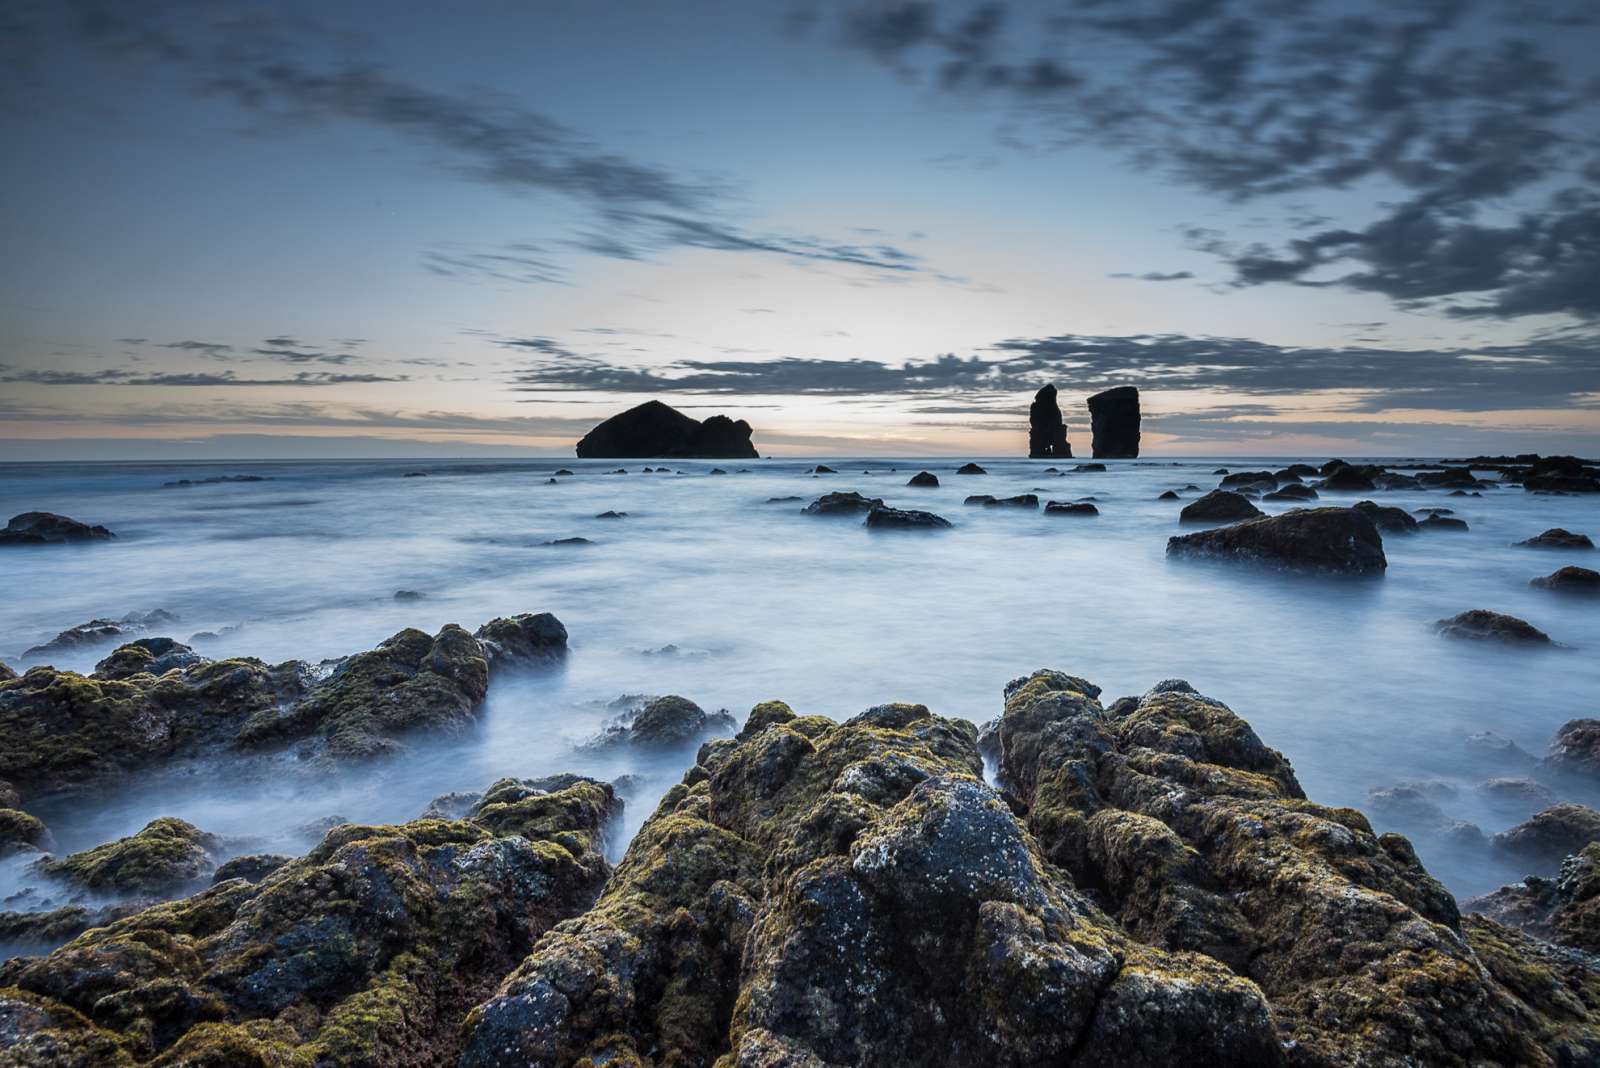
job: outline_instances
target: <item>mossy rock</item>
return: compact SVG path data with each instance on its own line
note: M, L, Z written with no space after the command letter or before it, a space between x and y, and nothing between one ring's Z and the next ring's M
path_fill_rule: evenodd
M0 807L0 860L20 852L45 851L50 848L52 839L48 828L34 816L13 808Z
M592 903L609 870L600 850L606 824L620 809L607 785L583 780L544 795L540 814L459 820L424 819L393 826L341 825L308 855L279 865L256 882L230 878L186 899L160 904L87 931L45 957L17 959L1 967L0 1018L0 1060L48 1047L47 1064L288 1065L388 1066L454 1064L461 1020L556 922L578 915ZM8 995L28 1014L28 1026L8 1028L4 1021ZM495 830L500 818L516 823L516 830Z
M43 875L64 880L77 889L118 896L169 896L210 880L215 868L221 840L178 818L162 817L152 821L134 835L59 859L49 858L36 862L33 869Z

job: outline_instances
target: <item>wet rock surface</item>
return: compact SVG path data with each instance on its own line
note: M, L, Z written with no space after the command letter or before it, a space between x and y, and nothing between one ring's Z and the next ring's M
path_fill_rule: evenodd
M1569 531L1563 528L1551 528L1536 536L1516 543L1520 547L1548 549L1589 550L1594 549L1594 543L1587 535Z
M1552 642L1547 634L1525 621L1505 614L1483 609L1473 609L1437 622L1434 629L1443 636L1459 639L1489 641L1511 644L1548 645Z
M710 737L732 735L738 725L727 711L708 713L693 701L677 695L666 695L636 702L626 709L601 737L591 744L601 746L624 745L667 749L696 744Z
M157 627L178 623L177 617L163 610L157 609L149 612L131 613L119 619L103 618L91 620L62 631L49 641L27 649L22 654L22 661L29 662L47 660L52 656L75 653L81 650L106 645L142 634Z
M1529 581L1531 586L1560 592L1592 596L1600 596L1600 572L1590 569L1568 565L1547 576L1537 577Z
M1170 538L1167 547L1168 557L1215 557L1240 560L1285 570L1356 575L1380 574L1388 567L1381 536L1371 520L1361 511L1345 508L1298 509L1279 515L1250 519L1233 525Z
M879 498L866 497L855 491L844 491L827 493L815 499L802 510L807 515L850 515L863 514L883 505L883 501Z
M216 869L216 859L222 845L221 840L180 819L165 817L154 820L134 835L59 859L47 858L32 865L39 874L64 881L74 889L121 897L169 897L208 883Z
M1261 516L1265 514L1240 493L1219 489L1210 492L1185 506L1180 513L1180 520L1185 523L1228 522Z
M864 524L867 528L881 530L906 529L924 529L928 530L948 528L952 525L949 521L934 513L920 510L894 508L879 504L868 511Z
M186 900L159 905L87 931L46 957L14 959L0 967L0 1051L26 1064L341 1065L429 1065L454 1063L460 1020L553 924L585 910L609 872L599 848L604 826L619 808L609 786L581 779L563 789L547 792L496 784L464 820L423 819L396 826L341 826L304 857L286 862L257 881L230 878ZM76 917L63 914L57 921L69 930Z
M26 512L11 518L6 527L0 530L0 546L15 546L103 540L112 539L115 535L104 526L87 524L64 516L45 512Z
M714 415L701 422L659 401L648 401L603 421L577 443L576 454L581 458L602 459L668 457L674 458L755 459L760 455L751 442L752 428L743 420L732 420L723 415Z

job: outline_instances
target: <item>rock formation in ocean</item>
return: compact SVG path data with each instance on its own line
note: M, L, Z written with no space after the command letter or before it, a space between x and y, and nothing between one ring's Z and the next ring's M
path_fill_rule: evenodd
M1066 427L1058 405L1056 387L1052 384L1040 388L1030 406L1029 457L1059 459L1072 457L1071 448L1066 435Z
M116 536L104 526L87 524L68 517L46 512L28 512L12 517L4 529L0 529L0 545L35 545L110 539Z
M0 1055L24 1064L651 1065L712 1066L1013 1065L1331 1068L1342 1065L1555 1066L1590 1064L1600 1055L1600 975L1573 953L1482 916L1464 915L1399 834L1376 834L1361 813L1308 801L1289 763L1226 706L1176 679L1104 706L1094 684L1053 670L1007 684L1003 716L982 729L911 704L880 705L843 722L762 702L735 737L708 741L609 874L599 845L618 807L611 787L575 776L495 783L486 794L438 798L423 818L396 826L338 825L304 858L264 863L188 898L108 920L52 953L0 964ZM1548 889L1505 904L1506 917L1595 948L1593 845ZM63 909L56 932L81 931L82 916ZM985 759L998 770L999 790L984 783Z
M759 454L751 442L752 427L743 420L733 420L723 415L714 415L701 422L659 401L652 400L613 416L598 425L582 438L576 446L577 457L595 459L671 457L678 458L759 459Z
M1297 509L1280 515L1255 518L1222 527L1170 538L1167 547L1168 557L1217 557L1238 560L1283 570L1359 575L1380 574L1388 567L1381 535L1369 515L1352 508Z
M1087 402L1090 411L1092 432L1092 453L1095 458L1136 458L1139 454L1140 430L1140 409L1138 388L1131 386L1120 386L1102 392L1090 397Z

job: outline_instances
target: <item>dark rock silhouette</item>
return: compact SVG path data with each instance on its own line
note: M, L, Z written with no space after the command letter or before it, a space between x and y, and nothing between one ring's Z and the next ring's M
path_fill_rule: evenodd
M1094 504L1085 502L1074 502L1048 501L1044 510L1046 514L1085 517L1099 515L1098 510Z
M649 401L605 420L588 433L575 447L579 458L635 458L658 457L699 458L758 458L759 454L750 440L752 430L748 423L721 415L711 416L702 422L684 414L659 401Z
M73 541L103 540L114 538L114 534L103 526L86 524L61 515L44 512L28 512L13 517L4 529L0 529L0 545L46 544Z
M1030 406L1029 458L1071 458L1072 454L1066 435L1066 429L1057 400L1057 391L1054 385L1046 385L1039 390Z
M1484 609L1475 609L1463 612L1453 617L1436 621L1435 630L1442 635L1454 638L1515 643L1549 644L1551 640L1547 634L1525 621L1518 618Z
M1140 423L1139 393L1136 387L1123 386L1104 391L1089 398L1087 402L1090 411L1092 431L1092 450L1094 458L1135 458L1139 455Z
M1530 580L1530 586L1562 592L1593 595L1600 595L1600 572L1591 569L1574 566L1566 566L1547 576L1539 577Z
M1355 509L1343 508L1298 509L1281 515L1258 518L1185 536L1169 538L1167 552L1170 557L1205 556L1233 558L1287 570L1350 574L1381 574L1387 565L1381 536L1370 518Z
M911 509L899 509L879 504L869 511L863 525L873 529L932 529L947 528L952 525L947 519L930 512Z
M939 486L938 478L930 472L922 471L911 477L907 484L909 486L932 488Z
M1224 522L1257 517L1264 514L1247 499L1238 493L1218 489L1185 506L1179 515L1182 522Z
M1586 535L1569 531L1563 528L1551 528L1536 536L1516 543L1516 546L1535 548L1593 550L1594 542Z

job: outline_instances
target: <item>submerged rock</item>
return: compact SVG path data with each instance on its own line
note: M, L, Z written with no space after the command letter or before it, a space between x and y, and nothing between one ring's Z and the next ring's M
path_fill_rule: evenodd
M907 483L908 486L930 488L939 487L939 482L937 476L930 472L926 471L921 471L910 478Z
M1600 719L1582 718L1568 721L1558 730L1546 761L1547 766L1557 774L1575 775L1600 780Z
M743 420L734 421L723 415L714 415L702 422L682 413L659 401L652 400L611 417L594 428L577 443L576 452L580 458L760 458L751 441L752 427Z
M1225 522L1261 516L1265 514L1246 498L1235 492L1219 489L1210 492L1185 506L1180 513L1180 522Z
M1029 458L1059 459L1072 457L1071 447L1067 440L1066 427L1058 405L1056 388L1052 383L1038 390L1030 406L1029 417Z
M1131 386L1119 386L1088 397L1087 403L1091 417L1092 435L1092 450L1094 458L1135 458L1139 455L1140 433L1140 409L1138 388Z
M113 539L115 535L104 526L87 524L61 515L43 512L26 512L11 518L6 527L0 530L0 545L31 545Z
M1032 509L1039 507L1039 497L1031 492L1002 498L984 495L980 501L985 507L1011 507ZM968 503L972 502L973 498L968 497Z
M71 654L83 649L101 646L142 634L153 628L179 622L178 617L163 610L158 609L143 613L135 612L118 619L95 619L60 632L49 641L25 650L22 655L23 661L28 662L43 660L59 654Z
M1274 491L1264 495L1262 499L1270 501L1285 501L1300 502L1317 499L1319 495L1311 487L1296 483L1289 483Z
M1551 640L1547 634L1521 619L1504 614L1476 608L1436 622L1435 629L1440 634L1451 638L1494 641L1515 644L1550 644Z
M1464 520L1435 511L1429 514L1417 524L1417 530L1422 531L1467 531L1470 527Z
M1590 550L1594 548L1593 542L1587 535L1571 532L1561 528L1551 528L1534 537L1515 543L1518 547L1527 547L1549 549L1567 549Z
M1372 477L1366 470L1347 465L1334 470L1314 486L1317 490L1342 492L1367 492L1378 488Z
M161 817L131 836L59 859L49 858L35 862L31 869L44 876L60 879L80 890L121 897L170 897L210 882L222 840L174 817Z
M1600 953L1600 844L1590 844L1563 860L1555 879L1531 875L1520 883L1462 903L1464 909L1485 915L1500 923L1523 930L1532 936L1593 953Z
M1491 843L1496 850L1537 866L1553 870L1563 858L1594 842L1600 842L1600 812L1581 804L1559 803L1544 809L1522 823L1493 837Z
M1177 500L1181 498L1176 491L1168 490L1158 496L1157 500Z
M1371 520L1359 511L1345 508L1299 509L1275 516L1268 516L1169 539L1167 549L1168 557L1212 556L1250 561L1282 569L1358 575L1380 574L1388 567L1381 536Z
M19 1053L25 1063L211 1065L439 1065L456 1063L462 1017L556 924L586 910L609 872L600 850L604 827L620 808L609 785L579 779L565 789L487 800L465 820L422 819L396 826L344 826L334 831L306 856L287 862L257 882L226 880L184 901L154 907L81 934L75 941L45 957L16 959L0 968L0 1060Z
M52 845L52 837L45 824L32 815L8 806L0 806L0 860L20 853L48 851Z
M807 515L852 515L865 513L883 505L882 499L866 497L854 491L844 491L827 493L815 499L802 510Z
M1044 510L1045 514L1064 516L1077 516L1082 517L1097 516L1100 512L1093 503L1079 502L1047 501Z
M942 517L930 512L917 510L893 508L878 504L869 511L864 522L865 526L872 529L935 529L951 527L951 523Z
M194 652L191 647L168 637L141 638L119 647L111 654L97 663L94 670L95 677L116 680L126 679L138 674L161 675L173 670L179 670L204 663L206 658Z
M972 462L968 462L957 469L956 473L962 475L982 475L987 474L986 470L977 464Z
M1418 529L1419 524L1410 514L1399 508L1379 505L1369 500L1363 500L1352 507L1368 517L1382 533L1415 533Z
M1590 569L1568 565L1547 576L1537 577L1529 581L1530 586L1566 593L1580 594L1593 596L1600 595L1600 572Z
M650 699L629 709L599 738L590 745L598 746L625 745L667 749L699 743L710 737L731 735L738 727L730 713L723 711L708 714L691 700L674 694Z

